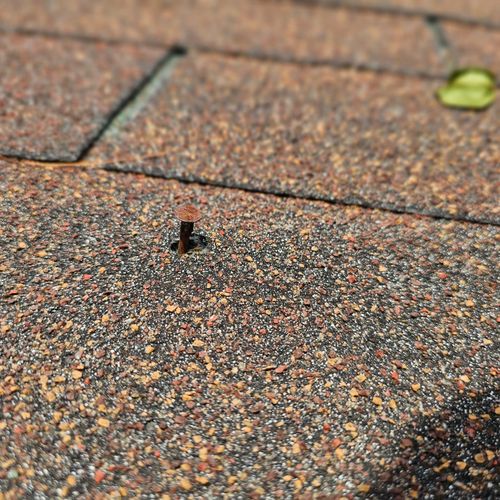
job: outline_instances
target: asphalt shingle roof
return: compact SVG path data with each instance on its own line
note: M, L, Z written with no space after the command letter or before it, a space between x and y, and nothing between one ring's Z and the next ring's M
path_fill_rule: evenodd
M498 498L500 394L498 332L498 169L500 164L498 102L485 112L452 111L437 104L433 93L445 80L451 62L497 68L498 9L496 0L347 0L343 1L155 0L45 0L34 2L0 1L0 311L0 500L23 498L305 498ZM195 228L197 249L180 258L174 250L180 228L174 211L185 203L196 204L204 215Z

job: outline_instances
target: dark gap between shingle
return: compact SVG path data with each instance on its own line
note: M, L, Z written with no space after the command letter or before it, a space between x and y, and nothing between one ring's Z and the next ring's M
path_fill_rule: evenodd
M437 16L427 16L425 19L425 23L432 33L436 48L439 56L445 65L448 73L451 73L457 66L457 57L445 33L440 20Z
M40 29L19 27L10 27L0 25L0 34L12 34L26 36L38 37L51 39L70 40L85 43L102 43L108 45L125 45L163 49L168 48L169 44L163 43L148 39L140 40L125 38L114 38L75 33L67 33Z
M201 53L220 55L224 57L247 59L265 62L272 62L278 64L288 64L309 66L316 67L331 67L337 69L350 69L361 72L366 72L395 75L430 80L443 80L444 75L418 70L403 69L387 65L379 64L358 63L349 60L331 59L299 58L292 56L285 56L278 54L267 54L263 52L235 50L223 50L200 45L189 47Z
M95 69L96 73L90 76L87 70L84 75L95 82L91 88L95 93L90 104L86 95L78 96L79 85L73 80L73 88L62 83L67 80L51 70L57 85L51 85L51 92L69 92L68 97L75 97L75 106L68 111L69 107L57 103L53 106L48 105L48 110L53 116L52 123L56 123L61 131L61 142L58 133L48 136L43 127L37 133L34 128L19 131L19 126L11 131L14 139L4 137L0 148L3 156L13 158L58 163L77 162L88 147L99 135L110 119L130 97L131 92L138 89L157 66L164 51L124 46L118 47L105 47L99 43L88 43L68 39L69 51L67 47L60 55L64 60L68 70L68 75L77 75L78 71L71 68L75 61L73 52L77 49L92 55L97 59L87 58L88 71ZM20 35L15 32L4 32L0 35L7 40L13 39L19 41L19 50L15 44L13 51L29 58L34 53L33 66L37 71L39 66L45 71L53 69L52 60L45 52L52 42L58 51L66 45L62 37L53 40L46 37ZM103 96L99 89L99 72L109 66L116 80L111 87L113 92L111 96ZM45 104L34 100L28 101L14 97L12 101L19 102L21 106L28 106L30 110L30 121L44 119ZM33 84L34 89L48 85L47 79L42 77L40 85ZM120 62L120 53L131 55ZM101 53L110 56L106 61ZM95 105L97 112L89 112ZM33 141L25 139L27 133ZM63 122L69 117L72 123ZM41 50L42 57L37 53ZM126 76L130 73L133 77Z
M187 52L185 48L178 46L172 46L158 62L152 70L129 93L108 116L105 123L90 139L81 151L77 161L81 161L100 138L106 133L110 131L117 130L122 124L127 122L130 114L132 120L137 107L141 108L137 112L145 106L151 97L150 92L151 87L155 87L157 82L161 84L165 72L169 72L173 63L180 57L183 57Z
M190 43L174 45L177 49L185 53L190 49L205 53L219 54L228 57L237 57L277 63L301 64L309 66L329 66L339 69L354 69L359 71L383 73L428 79L442 79L444 75L423 71L397 68L387 65L358 63L347 60L304 58L252 51L222 49ZM61 33L41 30L22 28L15 28L11 29L0 26L0 33L12 33L27 36L33 36L58 39L67 39L87 43L102 43L110 45L128 45L163 49L167 49L172 45L147 39L141 40L119 39L69 33Z
M484 225L500 226L500 221L493 219L481 218L465 215L453 215L441 210L427 210L412 206L402 207L396 205L385 203L370 202L353 196L340 199L331 197L310 195L302 195L283 190L268 189L264 190L247 184L233 183L228 183L221 181L208 181L200 177L192 176L167 175L160 170L151 167L146 170L127 165L110 165L104 165L104 169L113 172L140 175L176 181L186 185L193 184L228 189L234 189L246 192L267 195L272 195L277 197L328 203L328 204L347 207L354 206L370 210L378 210L391 213L412 215L426 217L438 220L444 220Z

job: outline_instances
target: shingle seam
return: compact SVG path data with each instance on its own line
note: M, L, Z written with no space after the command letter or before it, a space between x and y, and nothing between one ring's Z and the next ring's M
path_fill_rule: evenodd
M499 227L500 221L496 218L476 217L465 215L453 215L441 210L426 210L416 207L407 206L403 207L394 204L371 202L354 196L342 198L299 194L285 190L267 189L258 188L247 184L207 180L201 177L166 174L162 171L153 167L143 170L127 164L97 163L81 161L77 162L56 162L52 163L33 161L19 160L6 156L0 155L0 159L9 163L17 165L28 165L32 167L47 168L78 168L101 169L121 174L143 175L147 177L160 178L164 180L173 180L187 185L191 184L235 190L251 193L276 196L276 197L327 203L333 205L349 207L354 206L369 210L377 210L404 215L414 215L433 219Z
M301 58L268 53L261 51L253 51L235 50L214 48L204 45L186 47L200 53L220 55L224 57L233 58L239 58L265 62L272 62L278 64L288 64L310 66L330 67L336 69L351 69L357 71L396 75L429 80L442 80L446 77L446 72L440 73L434 73L425 71L405 69L383 64L358 63L345 59L345 60L333 58Z
M229 189L234 189L246 192L275 196L283 198L306 200L316 202L324 202L333 205L349 207L354 206L370 210L378 210L386 212L426 217L434 219L500 227L500 220L466 215L453 215L441 210L426 210L416 207L408 206L404 207L392 204L380 202L373 202L352 196L341 198L300 194L285 190L263 189L252 186L248 184L208 180L195 176L185 176L170 174L151 168L145 171L126 165L117 165L110 164L102 166L105 170L122 173L136 174L176 181L186 184L192 184Z
M129 107L143 91L162 71L166 65L169 65L172 59L184 53L182 48L174 47L168 49L165 53L156 63L153 68L130 89L129 88L126 92L113 108L107 113L98 129L87 138L78 151L73 153L53 155L54 154L41 154L18 150L11 150L4 148L0 145L0 153L2 157L20 160L31 160L41 162L60 163L77 162L83 159L96 142L112 127L129 108Z
M169 57L165 58L162 64L157 67L155 71L136 93L123 105L119 112L109 122L101 137L105 137L116 135L128 123L134 120L141 112L152 100L154 96L163 86L170 77L173 71L178 58L183 57L185 53L178 50L172 52Z
M447 72L450 73L457 67L458 60L455 51L450 43L440 20L437 16L429 16L425 18L425 24L432 34L435 43L435 47L438 55L445 67Z
M83 159L93 146L116 121L120 116L129 106L144 90L153 80L157 78L164 68L171 63L172 59L185 54L184 48L175 46L168 49L151 70L136 84L108 115L105 121L101 127L87 142L82 148L76 161Z
M412 77L430 79L443 79L445 75L418 70L405 69L383 64L358 63L351 61L332 58L312 58L288 56L261 51L223 49L195 43L183 43L179 42L165 43L148 40L140 40L120 39L91 36L69 33L61 33L48 31L27 29L22 28L10 29L0 26L0 33L12 33L26 36L73 40L85 43L101 43L113 45L128 45L140 47L147 47L168 50L188 51L193 50L203 53L219 54L228 57L238 57L270 62L314 66L329 66L342 69L354 69L360 71L394 74Z
M0 24L0 34L12 34L30 37L36 37L52 39L70 40L85 43L100 43L108 45L126 45L136 47L140 47L161 49L165 49L169 48L171 44L148 39L138 40L137 39L105 37L78 33L66 32L29 28L5 26Z

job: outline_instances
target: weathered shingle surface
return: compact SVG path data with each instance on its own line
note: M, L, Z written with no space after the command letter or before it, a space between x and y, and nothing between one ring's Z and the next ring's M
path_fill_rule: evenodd
M47 170L1 165L2 208L0 266L4 295L1 307L2 427L0 481L17 496L41 492L52 498L60 489L78 495L124 491L129 495L243 495L290 496L295 492L357 494L368 489L377 496L413 491L422 495L463 494L493 496L499 408L495 393L499 357L495 344L497 228L311 202L100 171ZM196 201L206 216L196 229L210 238L206 250L180 258L169 250L178 230L171 214L179 203Z

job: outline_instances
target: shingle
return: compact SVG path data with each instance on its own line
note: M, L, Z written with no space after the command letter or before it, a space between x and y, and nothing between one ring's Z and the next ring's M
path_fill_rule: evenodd
M121 488L140 497L190 492L197 497L249 496L260 487L270 496L293 496L294 491L352 496L368 488L384 498L412 490L429 497L460 496L464 487L477 497L495 496L495 447L498 440L498 352L495 345L498 228L311 202L100 171L76 169L55 170L1 164L0 232L1 327L2 406L0 448L3 464L0 475L16 498L35 490L53 498L66 488L83 497ZM195 230L210 238L206 250L179 258L169 249L179 230L172 216L175 208L185 202L197 202L205 216ZM466 463L466 468L440 466L443 460Z
M387 68L402 71L442 74L442 68L435 52L431 33L420 19L403 19L387 15L319 7L304 6L288 2L232 0L165 2L144 2L136 0L103 2L80 0L73 2L58 0L16 8L4 8L0 13L0 22L6 26L78 35L185 45L214 50L305 61L330 61ZM408 43L413 39L418 40L418 44Z
M418 211L452 217L461 217L489 221L498 220L498 209L495 197L500 154L498 136L499 115L496 106L484 113L457 112L441 107L433 96L438 83L407 77L334 69L326 67L309 68L288 64L272 64L235 58L193 54L180 62L166 86L135 121L97 146L92 158L120 168L272 192L280 192L344 202L366 204L407 211Z
M163 56L163 51L155 49L81 42L3 33L0 37L0 134L0 154L47 160L76 160L119 106Z

